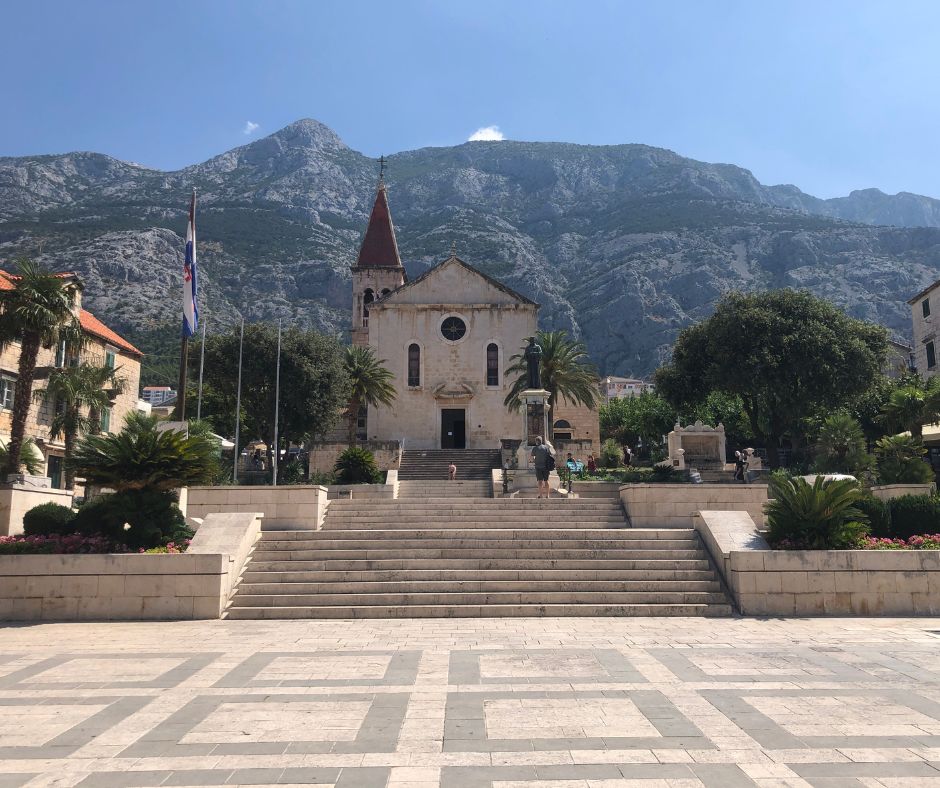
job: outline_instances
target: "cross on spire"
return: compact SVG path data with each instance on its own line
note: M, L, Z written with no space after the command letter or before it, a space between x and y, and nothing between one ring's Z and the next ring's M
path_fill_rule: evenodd
M380 167L380 179L384 179L384 173L386 166L387 161L383 154L379 159Z
M451 255L452 257L456 257L457 249L455 240L452 240L451 249Z

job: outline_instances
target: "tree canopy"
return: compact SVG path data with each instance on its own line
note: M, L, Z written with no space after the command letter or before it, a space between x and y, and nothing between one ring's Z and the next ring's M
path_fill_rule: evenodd
M779 440L792 430L799 430L801 420L819 408L839 408L848 400L865 392L878 375L887 352L886 329L851 318L829 302L803 291L779 290L750 294L730 293L719 302L713 316L682 331L675 342L672 361L655 372L656 390L678 409L703 401L711 390L739 396L754 436L766 442L770 465L777 467Z
M284 438L299 442L320 437L330 431L341 417L348 402L349 384L343 361L343 349L337 341L314 331L289 328L282 332L281 355L279 433ZM271 446L274 437L275 375L277 352L277 327L269 324L245 324L241 398L241 435L245 442L258 437ZM207 337L205 354L203 404L202 416L211 422L220 435L233 435L238 376L239 332L235 330Z

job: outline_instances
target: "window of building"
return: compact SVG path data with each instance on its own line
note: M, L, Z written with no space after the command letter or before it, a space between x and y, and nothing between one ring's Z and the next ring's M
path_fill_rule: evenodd
M56 351L56 355L54 364L56 368L61 368L65 366L65 342L64 340L59 343Z
M466 325L462 319L458 317L453 316L445 319L441 325L441 332L443 337L448 340L454 342L458 341L464 337L466 333Z
M553 434L555 439L564 440L570 440L572 437L571 423L566 420L561 419L554 422L553 429Z
M375 295L373 289L366 289L363 296L363 310L362 327L367 328L369 319L369 310L368 306L373 303L375 299Z
M368 409L366 405L360 406L357 414L356 439L362 441L367 440L368 434L367 419Z
M929 297L922 302L922 313L924 318L930 316L930 310Z
M498 347L495 343L491 343L487 346L486 353L486 386L499 386L499 351Z
M928 370L936 366L936 360L935 347L933 342L928 342L925 347L926 351L926 356Z
M106 433L110 431L111 417L111 413L112 409L110 406L102 410L101 415L101 432Z
M111 349L106 349L105 354L105 367L109 369L114 369L116 362L116 352Z
M420 348L418 344L413 343L408 346L408 356L407 385L410 387L418 387L421 385L420 376Z
M16 381L15 377L10 376L3 374L0 378L0 408L12 409L14 401L14 393Z

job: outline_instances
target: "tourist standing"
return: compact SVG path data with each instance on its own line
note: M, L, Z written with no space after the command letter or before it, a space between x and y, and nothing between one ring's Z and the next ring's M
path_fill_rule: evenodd
M448 468L448 480L453 481L456 479L457 467L454 463L451 463Z
M535 445L532 450L531 455L534 464L538 489L538 498L550 498L549 476L554 467L554 462L555 452L554 448L540 437L535 437Z
M631 466L632 458L633 453L629 445L625 444L623 447L623 465L629 468Z

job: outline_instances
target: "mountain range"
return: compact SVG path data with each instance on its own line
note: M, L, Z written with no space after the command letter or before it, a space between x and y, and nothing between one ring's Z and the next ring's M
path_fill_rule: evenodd
M386 181L401 254L410 277L448 256L452 242L463 259L541 303L540 326L566 329L585 341L602 374L647 375L667 356L677 330L708 315L716 299L726 290L801 287L832 300L854 316L883 324L902 338L910 335L909 297L940 276L940 200L908 193L890 196L872 188L825 201L790 186L765 186L740 166L698 162L663 149L637 144L607 146L503 141L414 150L387 156ZM314 120L300 120L271 135L182 170L167 173L90 152L0 158L0 265L7 267L20 255L30 255L59 270L75 270L86 280L85 303L116 328L147 346L154 336L174 338L179 318L179 280L189 191L197 188L198 254L210 331L233 324L239 312L249 320L280 318L338 334L347 330L351 298L350 273L375 195L378 162L349 148L330 128Z

